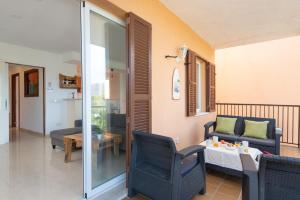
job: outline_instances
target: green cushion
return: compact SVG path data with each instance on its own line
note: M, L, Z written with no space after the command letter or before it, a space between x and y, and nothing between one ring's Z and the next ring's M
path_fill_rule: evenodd
M256 121L245 120L245 129L244 136L256 138L263 139L267 139L267 127L269 122L267 121L258 122Z
M226 133L227 134L234 135L234 130L237 119L238 118L231 118L221 117L217 117L217 123L216 132Z

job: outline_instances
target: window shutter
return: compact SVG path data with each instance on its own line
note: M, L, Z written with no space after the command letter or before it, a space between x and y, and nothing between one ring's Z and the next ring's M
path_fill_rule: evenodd
M213 112L215 111L216 101L216 84L215 75L216 77L215 69L215 65L211 63L208 64L207 73L207 103L208 101L207 110L209 112Z
M188 50L186 61L187 71L187 116L192 116L196 115L196 108L197 104L196 89L197 82L196 77L196 53L191 50Z
M151 24L147 22L133 13L129 13L128 24L128 34L129 56L129 88L130 96L129 105L130 127L130 134L134 130L138 130L147 132L151 132L151 41L152 29Z
M151 102L151 47L152 29L151 24L147 22L133 13L129 13L127 20L127 35L128 57L128 65L127 100L127 129L126 138L127 146L126 144L127 153L126 162L127 180L128 182L128 174L130 166L131 156L132 131L137 130L148 132L151 132L151 121L152 117Z

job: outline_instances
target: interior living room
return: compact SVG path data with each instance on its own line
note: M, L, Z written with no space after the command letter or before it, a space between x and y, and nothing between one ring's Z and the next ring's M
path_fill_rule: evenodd
M6 68L1 74L1 91L2 95L4 86L7 91L7 101L9 129L7 133L1 128L1 138L6 138L1 141L0 153L2 160L0 165L1 173L1 198L10 199L31 199L34 193L36 199L42 199L46 196L58 199L80 199L82 192L82 157L80 149L73 154L74 162L66 164L64 160L65 155L63 149L53 149L51 144L50 131L74 127L74 121L82 119L81 65L80 28L80 3L69 1L27 1L25 6L19 5L19 1L8 1L0 6L1 14L0 52L1 66ZM55 8L56 16L52 15Z
M81 199L83 191L83 130L84 126L83 117L83 91L81 56L80 1L54 1L48 0L39 2L33 1L26 3L26 7L16 6L16 1L6 2L6 9L1 11L4 32L0 32L1 86L1 91L7 90L7 99L4 106L8 112L3 119L9 121L9 132L1 132L0 156L7 159L0 163L2 181L0 183L0 187L7 199L31 199L34 192L37 199L45 199L45 195L50 199ZM126 28L98 15L93 15L90 20L95 26L91 35L92 64L94 68L91 78L91 116L92 146L92 187L97 187L125 173L127 92L126 84L127 80L126 59ZM51 9L57 10L54 18ZM39 31L33 31L29 27L34 27ZM52 8L45 12L44 7ZM40 177L35 180L30 177ZM13 192L15 190L24 192ZM30 9L34 8L35 13ZM26 32L23 27L27 27Z
M127 200L220 200L300 200L300 97L298 91L299 83L300 21L300 2L296 0L247 0L243 1L195 0L186 1L172 0L29 0L25 1L11 0L0 3L0 189L1 199L31 199L46 200L50 199Z

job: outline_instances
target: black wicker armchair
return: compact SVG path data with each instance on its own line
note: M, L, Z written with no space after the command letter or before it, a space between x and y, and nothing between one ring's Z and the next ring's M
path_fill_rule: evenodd
M134 131L133 133L134 137L128 186L128 196L131 197L138 193L142 194L154 200L190 200L195 195L199 193L205 193L206 186L205 181L206 171L205 173L204 156L204 151L205 147L197 145L186 148L180 151L176 151L175 145L172 139L168 137L153 134ZM197 156L192 154L197 153Z
M244 172L242 190L243 200L300 200L300 159L296 158L282 157L275 155L262 156L260 160L260 165L258 171L252 159L249 155L245 154L240 155L243 167Z

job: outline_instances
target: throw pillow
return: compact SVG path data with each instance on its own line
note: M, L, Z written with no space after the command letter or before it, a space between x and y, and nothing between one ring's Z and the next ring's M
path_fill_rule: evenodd
M256 121L245 120L245 127L244 136L256 138L263 139L267 139L267 127L269 122L267 121L258 122Z
M231 118L221 117L217 117L217 123L216 132L226 133L227 134L234 135L234 130L237 119L238 118Z

